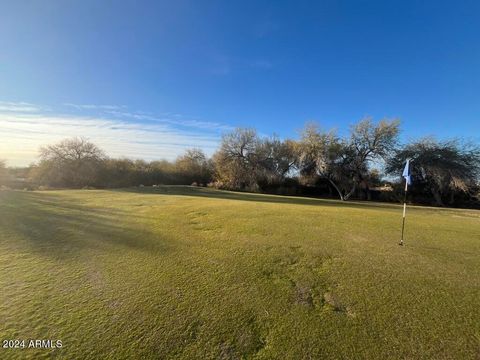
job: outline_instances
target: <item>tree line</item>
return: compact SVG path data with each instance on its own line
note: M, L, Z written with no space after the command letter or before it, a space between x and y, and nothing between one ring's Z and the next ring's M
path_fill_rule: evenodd
M335 131L325 131L315 124L309 122L301 131L299 139L281 139L275 136L261 137L255 129L241 127L224 135L216 152L209 158L200 149L190 149L173 161L151 161L110 158L96 145L84 138L71 138L41 148L38 162L23 171L27 183L33 186L44 186L64 188L112 188L166 184L182 184L214 187L223 189L297 195L311 195L335 197L342 200L354 199L397 201L401 198L402 187L400 175L406 160L410 159L414 185L411 189L410 200L415 202L443 206L479 206L480 150L478 145L455 139L439 141L433 138L423 138L403 144L399 141L399 121L386 119L376 122L367 117L351 127L347 136L341 136ZM0 182L7 183L9 175L4 163L0 162Z

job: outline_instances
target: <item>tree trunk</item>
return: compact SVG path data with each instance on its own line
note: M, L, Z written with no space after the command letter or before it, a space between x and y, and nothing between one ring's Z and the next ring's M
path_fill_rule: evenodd
M455 194L454 190L451 190L450 195L449 205L454 205L455 201Z
M326 179L329 181L329 182L334 188L337 192L339 196L342 201L345 200L343 195L342 193L335 183L329 178Z
M441 196L440 192L436 189L433 189L432 191L433 197L434 195L435 202L437 206L444 206Z
M356 183L354 183L352 188L349 193L348 193L345 195L343 200L347 200L355 193L356 189Z

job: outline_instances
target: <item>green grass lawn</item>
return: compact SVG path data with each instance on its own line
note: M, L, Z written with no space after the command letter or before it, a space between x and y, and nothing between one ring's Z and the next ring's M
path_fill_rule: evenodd
M56 356L68 359L110 358L259 359L463 359L478 359L480 355L480 212L412 207L408 209L405 247L398 246L402 209L398 205L357 203L226 192L191 187L162 187L157 189L104 191L88 191L0 192L0 339L61 339L62 349L0 349L0 359Z

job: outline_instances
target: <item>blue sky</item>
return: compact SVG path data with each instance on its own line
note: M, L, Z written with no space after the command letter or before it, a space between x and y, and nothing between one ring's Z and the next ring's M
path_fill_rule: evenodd
M67 136L82 135L90 138L114 156L173 159L187 147L200 147L212 154L222 133L238 126L256 127L261 133L293 138L306 121L317 121L325 128L336 128L345 133L349 125L368 115L375 119L399 117L402 121L403 140L431 134L440 137L464 136L479 141L480 127L480 2L476 1L236 1L26 1L0 2L0 156L11 165L24 165L34 160L38 146Z

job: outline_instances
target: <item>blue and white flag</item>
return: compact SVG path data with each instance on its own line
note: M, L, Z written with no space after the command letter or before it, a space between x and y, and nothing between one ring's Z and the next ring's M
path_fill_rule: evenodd
M402 176L405 178L406 182L407 185L411 185L411 180L410 163L409 165L410 161L411 160L407 160L406 163Z

